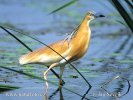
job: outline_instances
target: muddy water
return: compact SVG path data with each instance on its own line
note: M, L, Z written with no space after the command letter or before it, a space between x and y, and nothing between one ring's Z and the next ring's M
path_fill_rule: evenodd
M0 8L3 10L0 10L0 23L5 25L12 26L22 29L28 32L31 36L35 37L45 43L48 44L63 38L65 37L65 33L72 31L73 28L78 25L82 18L85 13L89 10L94 10L97 12L102 12L108 16L103 19L97 19L91 23L92 33L92 37L89 49L86 55L80 60L73 63L74 66L82 73L92 86L91 90L87 91L89 88L85 81L81 77L70 65L66 66L63 78L66 83L63 87L62 91L58 91L58 86L54 85L58 84L58 80L50 71L49 76L49 81L55 83L53 84L49 83L49 88L47 98L54 100L64 99L65 100L79 100L83 97L78 96L86 94L85 97L91 100L115 100L116 98L109 95L109 93L117 92L121 97L120 100L132 100L132 86L129 91L127 92L128 87L128 82L124 79L120 78L111 82L111 83L104 87L107 91L99 87L105 83L117 76L123 77L129 80L130 84L132 85L133 81L132 73L133 69L133 49L133 42L132 37L127 37L127 31L121 30L125 27L120 24L116 23L113 19L112 12L110 11L115 11L111 5L107 2L104 3L108 6L107 10L100 2L95 2L97 1L87 3L84 1L76 3L72 6L65 9L55 14L47 16L48 13L57 7L66 2L67 1L60 2L57 0L51 2L47 0L45 2L41 0L37 1L36 0L30 1L25 0L21 1L15 0L10 1L6 0L0 0ZM4 92L0 94L0 100L17 100L19 97L19 100L27 99L32 100L41 100L45 98L42 94L44 94L45 87L44 86L44 82L37 79L34 79L24 75L21 75L15 72L6 69L0 68L0 84L4 84L9 85L23 87L16 90ZM0 30L0 66L3 66L17 70L25 72L38 76L43 77L43 73L47 68L41 65L36 64L30 65L20 66L18 62L18 58L29 51L14 39L2 30ZM43 46L43 45L29 38L18 33L11 31L22 40L29 46L33 49L33 50ZM59 73L59 68L54 68L55 71ZM75 93L70 92L71 89ZM122 95L128 92L123 97Z

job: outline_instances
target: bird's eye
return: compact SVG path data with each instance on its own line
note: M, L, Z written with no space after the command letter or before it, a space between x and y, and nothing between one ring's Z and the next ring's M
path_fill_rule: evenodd
M89 17L90 16L93 16L93 12L88 12Z

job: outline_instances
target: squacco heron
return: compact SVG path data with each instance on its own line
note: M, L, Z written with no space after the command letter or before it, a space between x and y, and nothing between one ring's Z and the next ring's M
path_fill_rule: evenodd
M104 16L100 14L96 14L92 12L88 12L85 16L80 25L70 34L63 40L58 41L49 45L52 49L53 49L52 51L51 49L47 47L43 47L27 54L23 56L19 59L19 62L22 66L23 64L36 63L40 63L45 65L50 66L44 73L44 78L46 81L46 86L48 87L47 79L47 75L50 69L51 69L57 66L60 66L60 79L62 79L62 75L64 70L65 65L67 64L66 60L68 60L70 62L77 60L83 56L86 52L88 48L90 40L91 35L91 31L89 25L90 21L96 18L100 17L104 17ZM61 84L62 84L62 81L58 82ZM60 55L59 55L56 53L57 51ZM60 56L62 56L66 59L64 59ZM53 51L54 49L56 52Z

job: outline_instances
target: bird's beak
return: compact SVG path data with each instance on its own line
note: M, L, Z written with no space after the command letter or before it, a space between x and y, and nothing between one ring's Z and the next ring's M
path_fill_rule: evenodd
M103 14L97 13L95 14L94 15L95 18L105 17Z

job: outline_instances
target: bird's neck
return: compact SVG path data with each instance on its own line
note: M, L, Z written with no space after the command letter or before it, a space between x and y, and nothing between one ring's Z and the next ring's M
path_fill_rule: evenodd
M79 36L88 36L89 35L90 37L91 33L89 26L90 21L89 21L85 18L84 18L79 27L76 35Z

